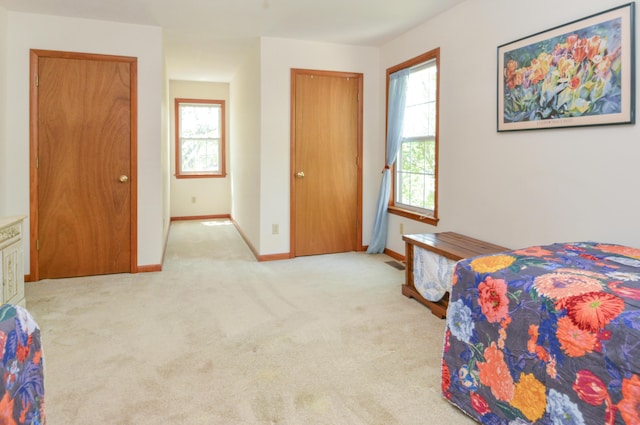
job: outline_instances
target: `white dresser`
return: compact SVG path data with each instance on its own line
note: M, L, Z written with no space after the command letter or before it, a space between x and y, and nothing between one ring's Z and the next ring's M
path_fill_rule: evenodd
M10 217L0 217L0 260L2 267L0 270L0 280L2 283L2 289L0 292L0 304L16 304L26 308L24 292L24 279L23 228L23 222L26 216L12 216Z

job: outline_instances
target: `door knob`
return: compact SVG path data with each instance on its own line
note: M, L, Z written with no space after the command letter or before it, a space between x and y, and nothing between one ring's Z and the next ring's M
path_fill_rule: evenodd
M122 175L119 177L119 181L123 183L127 182L128 180L128 176L124 175Z
M296 176L299 178L303 178L305 175L303 171L300 171L296 173Z

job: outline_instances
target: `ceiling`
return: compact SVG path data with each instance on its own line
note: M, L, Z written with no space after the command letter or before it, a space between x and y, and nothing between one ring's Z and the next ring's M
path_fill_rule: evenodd
M237 66L260 36L366 46L379 46L434 16L460 3L465 0L215 0L0 0L0 6L12 11L85 18L157 26L163 29L165 51L167 59L167 76L171 79L229 82Z

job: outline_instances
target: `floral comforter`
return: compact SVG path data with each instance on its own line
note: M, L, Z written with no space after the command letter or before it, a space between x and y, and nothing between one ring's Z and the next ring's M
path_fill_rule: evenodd
M40 425L45 424L44 401L44 374L43 355L39 327L27 310L21 307L3 303L0 307L0 352L2 356L0 367L0 424L15 425L19 424Z
M456 265L448 310L442 362L442 389L444 397L482 424L640 424L640 249L616 245L589 242L540 246L462 260Z

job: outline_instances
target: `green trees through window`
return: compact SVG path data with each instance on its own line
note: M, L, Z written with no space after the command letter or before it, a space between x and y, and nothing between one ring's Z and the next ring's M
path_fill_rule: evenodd
M176 99L176 177L216 177L225 175L224 162L224 101L184 99Z
M392 68L394 73L402 69L409 69L403 124L402 138L394 170L394 196L390 208L390 212L422 220L426 218L437 221L437 163L438 141L438 81L439 48Z

